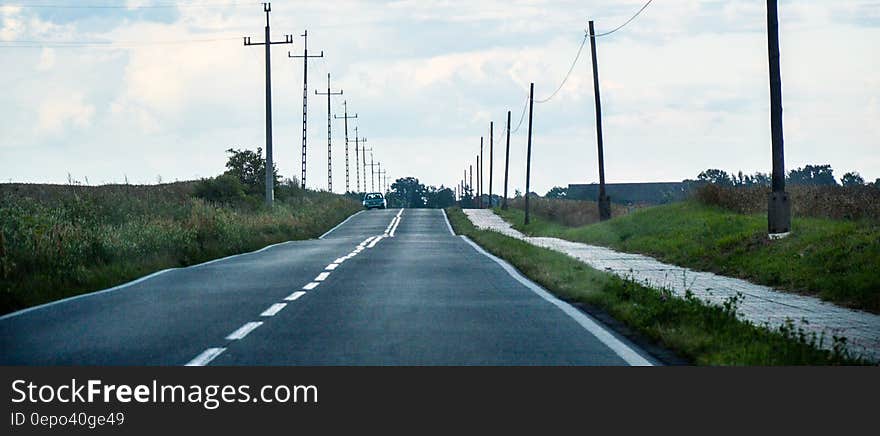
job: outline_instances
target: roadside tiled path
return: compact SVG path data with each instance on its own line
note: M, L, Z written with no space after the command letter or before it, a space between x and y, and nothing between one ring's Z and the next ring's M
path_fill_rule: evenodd
M465 213L478 228L492 230L546 248L572 256L596 269L610 272L656 288L665 288L682 297L688 289L699 299L718 305L739 294L742 296L737 313L740 318L761 325L766 323L773 327L783 325L788 318L807 331L825 335L825 346L830 349L833 344L832 335L846 337L850 350L876 361L880 361L880 315L843 308L816 298L778 291L768 287L733 278L662 263L648 256L618 252L607 248L548 237L527 237L490 210L482 209L464 209Z

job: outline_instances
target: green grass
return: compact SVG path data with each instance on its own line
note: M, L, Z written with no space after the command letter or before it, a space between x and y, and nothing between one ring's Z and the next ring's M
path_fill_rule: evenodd
M652 339L698 365L829 365L866 363L849 355L844 343L835 341L831 338L816 338L806 334L794 324L772 331L765 326L759 326L736 319L736 301L731 301L723 307L708 305L693 297L677 298L665 291L652 289L607 273L598 271L571 257L493 232L476 229L458 208L447 209L450 221L457 233L464 234L489 251L511 263L524 274L561 298L571 301L582 302L598 307L644 336ZM819 349L820 341L830 342L835 345L835 351Z
M299 190L291 191L270 210L257 201L234 206L210 203L192 196L194 184L187 182L160 186L131 186L123 185L94 187L47 185L0 185L0 314L67 297L113 286L161 269L191 265L217 258L253 250L282 241L317 237L361 207L355 202L338 195Z
M516 228L530 235L556 237L573 241L605 246L626 252L646 254L668 263L740 278L784 290L813 295L844 306L880 314L880 224L870 221L835 220L820 218L793 218L791 235L783 240L771 241L766 237L766 216L762 214L738 214L718 207L702 205L695 200L643 209L605 222L578 227L568 227L536 216L528 226L523 225L523 210L496 211Z

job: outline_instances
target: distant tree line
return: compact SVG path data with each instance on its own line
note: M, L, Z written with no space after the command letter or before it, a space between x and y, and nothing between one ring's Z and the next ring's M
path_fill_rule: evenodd
M424 208L444 208L452 206L456 204L455 194L453 190L442 185L439 187L423 185L417 178L411 177L399 178L391 184L390 190L387 194L386 199L389 207Z
M880 187L880 177L872 183L866 183L863 177L857 172L848 172L842 176L839 183L834 177L832 167L827 164L824 165L807 165L801 168L790 170L786 176L786 184L838 186L858 186L871 185ZM697 176L696 182L710 183L722 186L769 186L771 182L770 174L758 172L751 175L745 175L740 170L735 176L719 169L707 169ZM685 180L685 182L694 182L694 180Z

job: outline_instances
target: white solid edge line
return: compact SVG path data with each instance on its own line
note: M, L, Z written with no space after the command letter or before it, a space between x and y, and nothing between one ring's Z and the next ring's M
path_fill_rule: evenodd
M295 301L307 293L304 291L295 291L287 297L286 296L285 301Z
M322 239L354 217L358 215L364 211L362 210L353 214L320 236L318 239Z
M320 284L319 282L311 282L305 285L304 285L302 289L307 290L312 290Z
M541 297L559 308L600 341L607 346L631 366L654 366L654 364L617 338L589 316L567 303L557 298L541 287L525 277L510 264L488 252L465 236L460 237L477 251L499 264L512 277Z
M443 214L446 225L450 233L454 236L455 234L447 215L445 209L441 209L441 210Z
M229 340L238 340L242 339L246 336L252 331L264 323L260 321L258 322L250 322L246 323L230 334L224 339Z
M286 307L287 303L274 303L268 308L263 312L262 312L260 316L265 317L270 317L275 315L279 312Z
M183 366L203 366L207 365L207 364L227 349L225 348L208 348L193 359L189 362Z
M320 282L325 280L331 274L328 272L322 272L313 280L316 282Z

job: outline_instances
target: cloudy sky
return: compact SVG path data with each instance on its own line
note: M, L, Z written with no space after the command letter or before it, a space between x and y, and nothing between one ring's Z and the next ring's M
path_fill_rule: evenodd
M264 147L264 64L262 47L243 47L241 36L263 39L264 16L260 2L212 0L72 1L0 1L0 162L0 181L65 183L69 177L94 184L117 182L148 183L212 176L223 171L225 149ZM456 184L479 150L480 136L488 136L489 121L495 121L496 165L501 165L505 116L510 109L515 127L522 113L530 82L535 82L535 99L544 99L556 89L571 66L589 19L595 19L598 33L618 26L642 6L644 0L546 1L538 0L474 1L428 0L372 1L272 1L272 39L293 33L295 44L273 46L273 100L275 159L284 176L299 176L301 144L302 60L287 59L287 49L302 54L302 31L308 28L310 54L324 50L325 58L309 62L308 186L327 189L327 97L314 97L314 89L326 90L326 72L344 95L333 100L332 112L341 115L343 99L359 118L350 124L351 188L355 188L353 138L355 125L391 177L414 176L429 184ZM607 181L682 181L707 168L769 172L770 156L765 1L655 0L638 18L617 33L597 39L603 111ZM876 0L780 1L785 143L788 169L812 163L831 163L837 176L854 169L870 180L880 177L880 5ZM549 102L535 105L532 173L534 190L543 193L554 185L597 182L593 93L588 43L566 84ZM524 185L527 122L511 136L511 183L514 188ZM343 123L333 120L334 191L345 189ZM503 181L496 166L496 187Z

